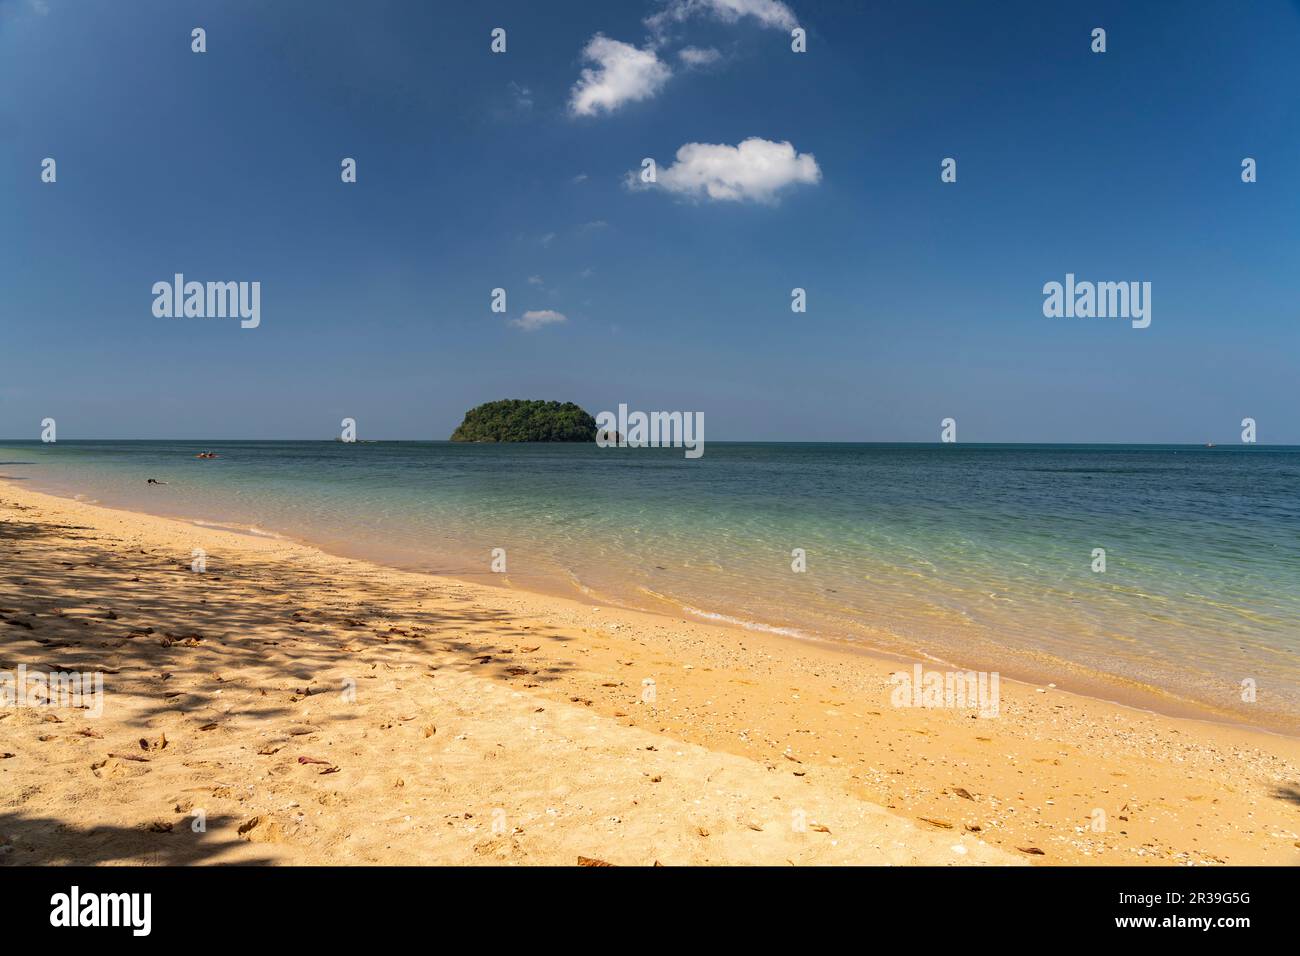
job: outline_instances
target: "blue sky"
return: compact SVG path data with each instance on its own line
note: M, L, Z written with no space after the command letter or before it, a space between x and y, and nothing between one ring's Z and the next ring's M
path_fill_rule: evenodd
M1257 419L1261 443L1300 443L1297 397L1300 351L1300 8L1294 2L999 3L665 0L427 3L0 0L0 436L37 438L42 417L57 418L60 438L331 438L350 415L364 438L445 439L469 406L503 397L572 399L588 409L702 410L711 440L938 440L940 419L955 417L960 441L1237 441L1243 416ZM1152 324L1044 317L1042 285L1070 272L1086 280L1152 282ZM189 279L262 283L261 327L241 330L236 319L155 318L151 285L179 271ZM688 143L733 148L692 154L653 188L629 188L625 178L649 155L665 173ZM764 179L734 148L751 137L778 145ZM806 29L808 53L790 52L789 22ZM565 316L531 330L520 325L526 311ZM340 182L341 158L357 159L358 183ZM957 183L939 182L943 158L957 158ZM488 310L494 287L507 289L507 314ZM1241 160L1258 160L1258 183L1241 183ZM43 158L57 159L58 183L40 182ZM794 286L807 289L808 312L790 312ZM506 53L489 51L493 27L507 29ZM207 53L190 52L193 27L207 30ZM1090 32L1107 29L1107 53L1092 54Z

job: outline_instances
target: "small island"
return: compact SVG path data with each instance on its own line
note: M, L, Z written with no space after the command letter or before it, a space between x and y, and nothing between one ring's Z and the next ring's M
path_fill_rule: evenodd
M468 411L449 439L454 442L594 442L596 435L595 418L573 402L510 399L485 403Z

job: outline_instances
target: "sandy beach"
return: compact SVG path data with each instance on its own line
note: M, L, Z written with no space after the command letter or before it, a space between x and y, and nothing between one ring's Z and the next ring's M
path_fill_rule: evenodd
M830 645L581 603L502 587L392 570L294 544L54 498L10 481L0 485L0 670L103 672L103 715L67 706L0 708L0 859L2 863L577 864L596 860L616 865L751 864L1300 864L1300 741L1240 727L1150 713L1052 688L1001 680L999 715L985 719L968 709L892 707L890 677L900 662ZM192 570L195 548L205 552L206 570Z

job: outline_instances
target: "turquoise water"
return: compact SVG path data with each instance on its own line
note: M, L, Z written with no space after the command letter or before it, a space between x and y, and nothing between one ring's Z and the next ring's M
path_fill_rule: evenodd
M680 449L604 449L582 445L464 445L445 443L229 442L0 442L0 473L30 486L118 506L283 535L341 553L411 568L699 617L715 617L800 637L842 640L1097 691L1203 706L1244 721L1293 729L1300 723L1300 447L875 445L709 443L702 459L686 461ZM492 548L506 549L507 575L489 572ZM1241 702L1241 682L1249 677L1258 683L1258 702ZM807 573L790 569L795 547L807 551ZM1106 572L1092 571L1094 548L1106 549ZM215 462L192 458L205 447L222 454Z

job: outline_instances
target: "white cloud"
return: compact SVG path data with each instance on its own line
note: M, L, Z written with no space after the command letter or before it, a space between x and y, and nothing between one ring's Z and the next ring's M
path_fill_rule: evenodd
M689 46L678 51L679 58L689 67L701 67L714 64L721 60L722 54L716 48L700 48Z
M530 284L539 286L543 284L543 278L539 275L533 275L528 277L527 281Z
M682 22L695 15L707 15L727 23L734 23L747 16L755 17L763 27L791 30L799 24L791 10L782 0L667 0L664 9L646 19L645 23L657 32L661 32L669 21Z
M611 112L628 102L640 101L654 96L671 76L671 71L652 50L639 49L629 44L607 38L598 32L588 43L583 52L583 58L596 64L595 68L586 67L572 89L569 107L573 115L588 116Z
M556 232L549 232L539 237L539 241L543 247L549 247L556 237Z
M551 310L535 310L525 312L520 319L511 320L509 324L527 331L535 331L547 325L566 322L567 318L564 314Z
M512 97L515 108L520 111L524 111L531 110L534 104L533 94L530 88L512 81L508 84L508 88Z
M812 153L797 153L789 141L775 142L752 136L736 146L721 144L688 143L678 149L674 164L657 172L657 184L641 184L637 173L630 171L626 180L632 188L661 188L673 193L722 201L773 201L782 189L798 184L815 184L821 180L821 171Z
M572 182L575 184L579 184L585 181L589 178L587 173L584 172L577 175L572 178Z

